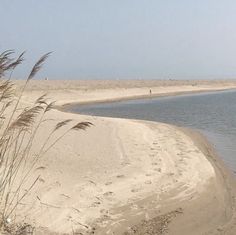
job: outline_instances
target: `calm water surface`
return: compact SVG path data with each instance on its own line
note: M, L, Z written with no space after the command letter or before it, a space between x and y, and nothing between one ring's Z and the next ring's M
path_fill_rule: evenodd
M129 118L156 121L188 127L196 129L205 134L215 147L222 158L231 169L236 172L236 90L230 91L208 93L204 93L192 95L186 95L171 97L165 97L142 100L126 101L111 103L81 106L75 105L70 107L70 111L80 113L99 116L104 116L124 118Z

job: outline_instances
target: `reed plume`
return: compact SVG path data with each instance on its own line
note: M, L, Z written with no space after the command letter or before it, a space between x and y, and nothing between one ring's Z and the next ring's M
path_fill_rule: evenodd
M69 119L58 122L41 144L38 153L32 155L32 149L37 137L37 133L47 119L45 117L46 113L51 111L54 107L55 102L48 102L45 94L36 99L33 104L22 109L21 98L28 84L40 70L51 53L47 53L40 58L33 67L23 86L17 97L15 94L15 85L10 79L13 71L24 61L25 52L21 53L16 59L12 58L14 54L14 50L7 50L0 54L0 141L0 229L9 229L8 220L16 211L18 206L21 202L28 194L36 184L39 179L39 175L33 179L31 175L37 168L38 161L59 141L69 132L73 130L77 131L81 130L85 130L93 124L89 122L80 122L69 127L68 125L74 120ZM6 80L5 76L10 73L10 77ZM63 134L57 134L62 128ZM29 180L32 182L30 185Z

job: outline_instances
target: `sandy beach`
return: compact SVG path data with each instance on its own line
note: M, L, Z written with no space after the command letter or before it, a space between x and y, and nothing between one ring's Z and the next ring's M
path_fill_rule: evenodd
M47 93L50 98L55 101L57 105L64 105L74 103L89 103L115 101L131 99L139 99L170 95L175 95L198 92L217 91L228 89L236 89L236 81L218 80L214 81L194 80L190 81L188 80L184 81L172 80L52 80L54 81L46 80L32 80L29 85L24 95L24 101L31 101L36 99L41 95ZM17 80L16 83L19 88L23 86L24 82ZM150 94L150 88L152 93Z
M236 234L235 201L235 179L225 166L204 137L193 131L161 123L133 120L87 116L65 112L61 109L53 109L46 117L49 121L43 123L37 135L37 142L33 151L37 150L42 142L59 121L72 119L71 126L79 121L88 121L94 124L85 131L75 132L70 132L53 147L38 163L32 177L40 176L40 180L30 192L16 211L16 221L23 221L35 227L35 234L158 234L184 235L215 234ZM47 93L50 100L55 100L57 107L72 103L102 102L126 99L149 98L159 96L208 91L216 91L236 88L236 82L230 81L131 81L40 81L31 81L24 94L22 105L32 104L40 95ZM19 90L22 85L22 81L16 81ZM63 133L63 127L58 133Z

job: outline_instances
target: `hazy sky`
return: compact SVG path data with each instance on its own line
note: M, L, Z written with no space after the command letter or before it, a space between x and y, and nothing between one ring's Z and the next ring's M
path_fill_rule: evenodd
M0 15L1 19L0 34L0 51L8 49L15 49L18 53L27 49L27 61L15 73L15 77L22 77L27 74L33 62L45 52L54 51L40 75L44 77L65 79L88 78L156 78L160 79L167 78L178 79L195 78L236 78L236 0L230 0L90 0L0 0Z

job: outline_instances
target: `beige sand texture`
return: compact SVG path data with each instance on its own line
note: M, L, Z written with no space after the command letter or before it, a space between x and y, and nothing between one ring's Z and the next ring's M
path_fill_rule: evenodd
M109 101L115 100L145 98L167 95L175 95L184 93L188 93L208 91L214 91L228 89L236 89L236 81L194 81L184 81L146 80L74 80L52 81L32 80L24 96L25 101L35 99L46 92L52 99L56 100L58 105L63 105L69 103L89 103ZM19 88L23 85L23 81L16 81ZM150 97L150 88L152 90L152 94Z
M133 120L96 117L67 113L57 110L52 110L47 117L51 120L44 123L37 136L36 150L56 123L69 118L74 120L71 125L79 121L89 121L95 124L86 131L70 132L40 160L34 172L34 176L40 175L40 180L17 210L18 220L22 220L35 226L35 234L171 234L175 235L202 234L235 234L235 184L234 179L215 155L204 139L196 134L167 124ZM59 105L74 102L86 102L119 99L143 96L155 81L144 81L143 87L140 81L119 82L120 87L116 88L116 82L102 81L79 82L73 81L34 81L30 86L24 96L24 103L30 103L42 93L49 92L49 96L57 100ZM156 84L152 94L163 94L210 90L217 90L234 88L236 83L231 82L194 82L194 86L186 81L182 84L162 83Z

